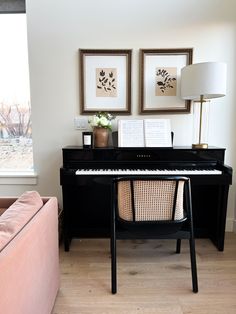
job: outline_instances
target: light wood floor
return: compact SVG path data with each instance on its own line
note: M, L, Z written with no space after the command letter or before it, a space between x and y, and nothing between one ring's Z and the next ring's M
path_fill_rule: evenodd
M189 254L187 242L183 239L182 254L174 254L175 242L171 240L125 241L118 241L118 294L112 295L110 291L110 267L109 244L108 240L101 240L89 239L72 241L70 252L64 252L61 246L60 251L61 285L52 314L85 314L89 313L118 314L148 313L165 314L169 313L178 314L183 313L188 314L192 313L205 314L209 313L220 314L236 314L236 234L227 233L224 252L218 252L209 239L196 239L199 287L199 294L192 293Z

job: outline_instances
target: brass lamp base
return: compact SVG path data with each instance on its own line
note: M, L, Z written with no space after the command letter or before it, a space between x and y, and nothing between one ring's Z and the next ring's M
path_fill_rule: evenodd
M199 128L199 137L198 144L192 144L192 148L199 149L206 149L208 148L208 144L204 143L201 143L201 139L202 127L202 104L206 102L206 100L204 100L204 95L200 95L200 111ZM197 101L196 101L194 102L199 102Z
M199 149L207 149L208 148L208 144L204 143L201 143L197 144L192 144L192 148Z

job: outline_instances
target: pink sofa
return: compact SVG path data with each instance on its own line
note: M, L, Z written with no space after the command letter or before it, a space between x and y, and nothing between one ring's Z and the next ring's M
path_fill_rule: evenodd
M9 314L51 314L59 286L59 263L58 240L58 207L56 197L41 198L38 193L34 191L24 193L20 198L0 198L0 302L0 313Z

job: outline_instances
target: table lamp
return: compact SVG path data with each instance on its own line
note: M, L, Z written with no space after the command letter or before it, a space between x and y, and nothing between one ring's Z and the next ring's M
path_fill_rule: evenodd
M226 64L219 62L204 62L188 65L181 69L181 95L182 99L188 100L192 100L200 103L200 113L199 126L198 143L191 146L194 148L208 148L208 143L202 143L202 132L203 104L210 99L215 98L221 97L225 96L226 92Z

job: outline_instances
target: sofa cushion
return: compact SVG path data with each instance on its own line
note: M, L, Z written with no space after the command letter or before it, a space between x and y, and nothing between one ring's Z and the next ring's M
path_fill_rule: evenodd
M28 191L21 195L0 217L0 250L8 244L18 233L24 226L36 213L43 205L43 202L38 192L34 191Z

